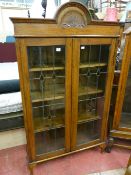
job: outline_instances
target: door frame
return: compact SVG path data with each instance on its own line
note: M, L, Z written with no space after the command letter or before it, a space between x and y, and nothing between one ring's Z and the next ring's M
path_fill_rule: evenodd
M20 85L22 93L23 108L24 114L25 127L26 131L27 143L27 150L29 154L29 160L30 162L38 160L45 159L52 157L53 155L56 156L60 154L63 154L70 151L70 135L71 105L71 77L72 47L72 41L69 37L68 39L64 38L42 38L41 40L38 38L27 38L23 39L20 39L16 40L16 47L18 51L17 50L18 64L19 68L20 80L21 80ZM45 154L40 155L36 155L35 141L34 130L33 121L32 106L30 92L29 72L28 63L27 47L30 46L51 46L53 45L65 45L65 58L66 62L65 67L65 114L65 149L55 151L44 155Z
M122 66L121 70L120 79L119 81L117 94L115 108L113 124L112 132L116 130L120 131L124 131L131 132L131 129L129 128L120 127L121 114L124 101L125 92L126 88L126 83L128 76L129 67L131 63L131 44L130 39L131 41L131 36L129 35L127 35L125 41L126 42L124 47L122 59ZM120 133L119 135L121 135Z
M99 143L103 144L106 140L107 134L107 129L108 117L110 105L111 95L113 82L115 66L116 53L118 42L118 38L116 37L112 38L100 37L95 38L91 37L86 37L88 38L83 37L85 38L74 38L73 41L73 49L74 53L73 51L72 67L72 114L71 140L71 150L73 151L78 149L82 149L84 147L88 147L97 145ZM92 142L78 146L76 145L77 129L78 108L78 97L79 77L79 71L80 53L80 49L79 49L81 44L86 45L90 45L110 44L111 46L109 53L109 58L107 72L107 77L105 91L105 98L103 114L102 120L101 131L101 135L99 139L91 141Z

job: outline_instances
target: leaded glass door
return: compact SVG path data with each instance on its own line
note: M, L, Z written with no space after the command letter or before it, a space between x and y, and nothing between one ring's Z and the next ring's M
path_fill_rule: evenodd
M70 151L70 121L69 123L71 113L70 110L70 99L71 101L70 92L70 84L71 78L70 74L71 64L71 39L57 39L59 38L51 39L41 39L41 42L37 39L29 39L25 40L26 49L26 59L22 61L26 61L28 66L24 68L28 77L30 81L26 83L26 77L25 79L25 83L29 84L30 101L29 105L31 110L28 111L28 119L29 117L32 124L32 130L31 130L33 137L30 138L30 144L34 145L34 154L38 157L42 156L49 157L49 155L55 155ZM25 92L28 93L28 87Z
M130 129L131 132L131 63L130 61L129 72L128 70L128 75L126 83L125 93L124 98L122 109L120 117L120 123L119 127L124 129L125 128Z
M72 111L74 112L74 116L72 116L72 120L74 123L72 130L74 136L71 144L73 150L87 146L92 145L98 144L100 141L104 140L103 134L105 130L106 126L108 112L107 108L109 101L107 103L107 95L111 92L111 88L108 89L108 93L106 90L110 80L112 83L112 76L108 71L108 66L112 64L112 70L114 66L112 61L114 58L113 53L115 48L112 43L114 43L110 39L98 38L82 38L80 39L74 39L73 47L75 51L77 47L77 53L74 53L73 60L73 65L77 65L75 66L78 67L73 70L73 88L72 93L73 91L72 102ZM76 97L75 94L79 94Z
M131 37L130 35L126 35L123 41L123 43L126 43L122 46L125 47L121 49L122 51L122 62L120 78L119 83L117 96L115 110L113 123L113 127L111 132L113 136L124 139L123 138L131 140L131 106L130 108L131 104L131 48Z

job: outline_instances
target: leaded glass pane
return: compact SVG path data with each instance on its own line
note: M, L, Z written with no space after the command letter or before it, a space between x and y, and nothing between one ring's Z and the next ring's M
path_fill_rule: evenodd
M101 123L103 114L104 104L105 95L105 91L107 72L109 52L110 45L81 45L80 48L80 57L79 78L79 85L78 106L78 116L77 137L77 143L78 145L82 144L87 143L96 139L100 138Z
M28 61L30 81L30 86L32 105L32 109L34 125L34 129L36 148L36 154L41 154L50 152L55 151L59 149L63 149L65 146L65 46L61 45L57 46L31 46L27 48L28 57Z
M36 142L36 150L37 154L41 154L55 151L65 147L64 142L65 132L64 128L56 128L58 129L47 130L43 132L37 133L35 134Z
M123 105L122 111L121 115L120 126L121 127L131 128L131 62L130 65L127 79L125 93Z

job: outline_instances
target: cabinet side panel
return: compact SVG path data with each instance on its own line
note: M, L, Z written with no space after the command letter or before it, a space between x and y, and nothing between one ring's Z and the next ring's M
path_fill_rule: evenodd
M22 102L24 115L24 123L26 131L27 144L27 148L29 159L30 161L34 160L35 156L34 155L34 150L32 149L33 147L30 140L31 136L29 122L30 124L30 121L28 117L27 111L28 107L27 105L27 101L25 97L26 88L25 85L25 81L24 77L25 77L24 69L23 60L24 54L23 49L24 43L23 39L16 39L16 50L17 56L18 66L19 72L20 82L20 86L22 98Z
M130 39L131 41L131 37L129 34L126 38L126 46L125 44L122 60L122 66L120 78L118 89L117 98L116 102L115 111L113 125L113 129L117 130L120 126L120 120L121 114L123 103L124 98L125 94L126 87L126 83L128 75L129 67L131 63L131 44Z
M116 55L117 51L118 41L117 39L112 39L112 45L111 43L110 53L108 67L107 83L106 85L105 100L104 108L103 117L102 125L101 134L101 140L104 141L106 140L107 134L107 126L108 120L109 110L111 97L112 89L114 75Z

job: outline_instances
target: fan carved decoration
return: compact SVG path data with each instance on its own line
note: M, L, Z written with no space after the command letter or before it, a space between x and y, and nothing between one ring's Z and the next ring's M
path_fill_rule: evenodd
M86 26L86 24L82 16L80 15L82 14L77 13L74 11L75 12L71 12L67 14L65 14L67 15L63 17L63 21L61 25L66 28L71 27L82 28Z
M74 3L73 2L69 2L71 3L65 4L61 7L60 8L57 13L55 17L56 20L59 25L63 28L83 28L87 26L91 21L91 17L89 12L87 8L84 5L80 4L75 3L78 5L74 7Z

